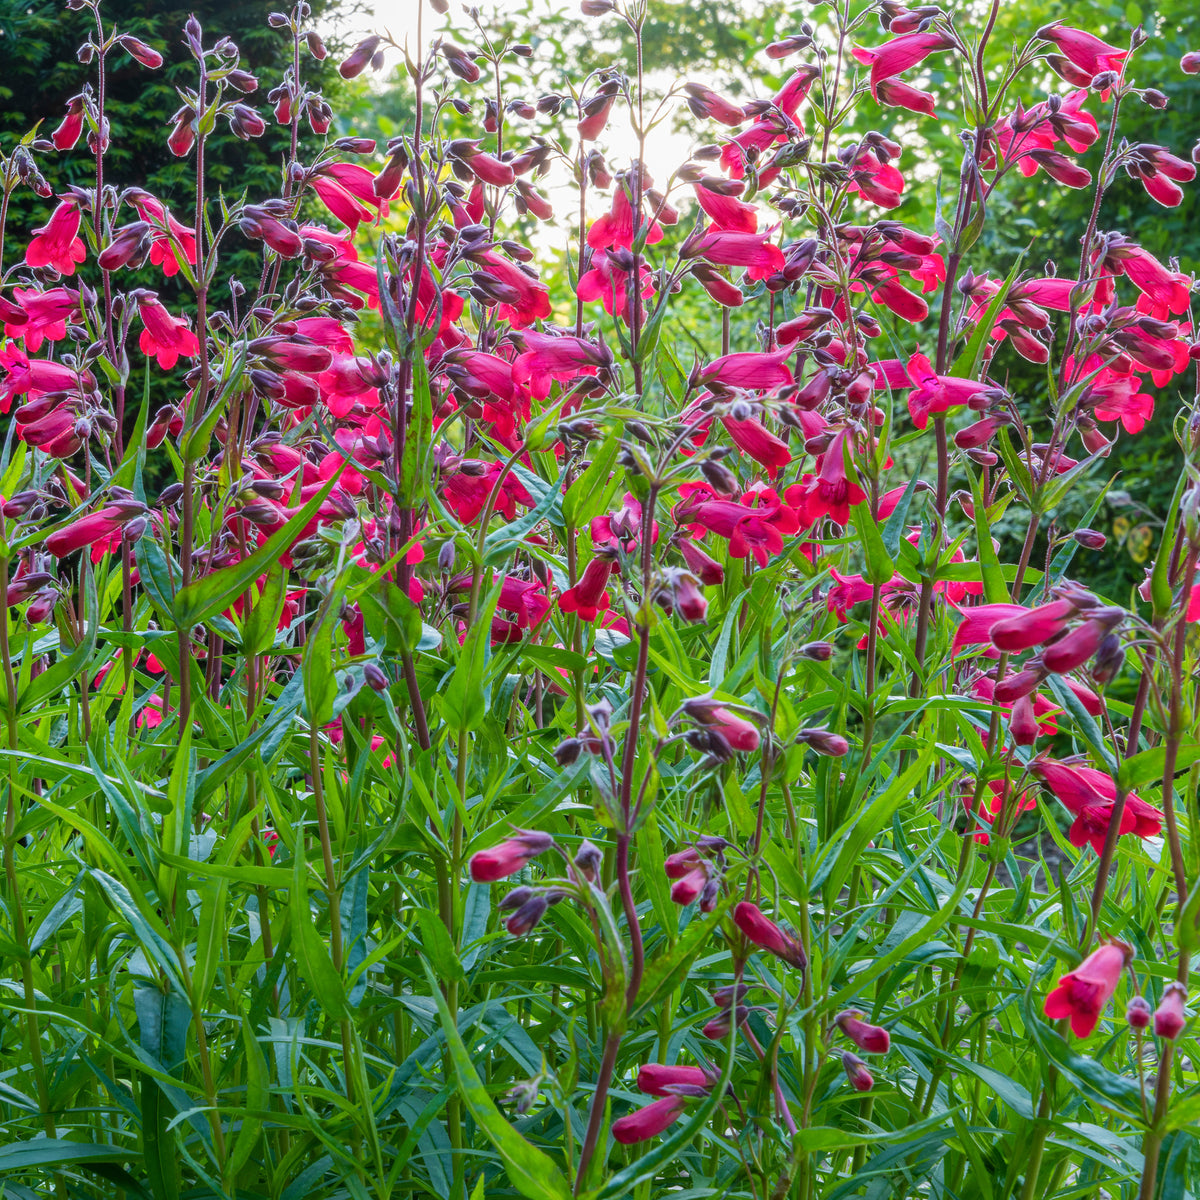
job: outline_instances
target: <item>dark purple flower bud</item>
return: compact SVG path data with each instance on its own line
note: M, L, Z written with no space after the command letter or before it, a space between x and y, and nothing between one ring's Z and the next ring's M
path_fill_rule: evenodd
M552 752L557 764L561 767L572 765L578 758L584 745L579 738L569 737L560 743Z
M358 76L365 69L377 50L382 39L378 36L373 35L360 42L346 59L339 65L339 72L343 78L350 79Z
M1152 1012L1150 1004L1144 997L1136 996L1129 1001L1126 1012L1126 1020L1130 1027L1136 1030L1141 1030L1148 1027L1152 1018Z
M1106 535L1099 531L1090 529L1081 529L1075 531L1072 536L1081 547L1091 550L1098 550L1103 549L1107 541Z
M258 80L253 74L239 68L230 71L226 77L227 82L236 90L244 94L253 93L258 87Z
M749 991L749 985L743 983L736 985L726 985L716 989L712 994L713 1001L721 1008L728 1008L735 1002L739 1004L744 1000Z
M849 744L847 739L830 731L816 728L807 728L799 731L794 738L796 742L810 746L814 751L825 756L842 757L849 751Z
M573 860L575 866L589 881L594 882L599 878L603 860L603 854L599 847L587 839L583 840Z
M506 928L513 937L526 935L541 919L545 913L549 903L544 895L534 894L506 921Z
M472 83L479 80L481 73L480 69L468 52L454 44L449 42L443 42L440 48L440 52L446 60L448 66L453 73L468 83Z
M835 648L831 642L817 641L804 644L799 651L800 655L814 661L828 661L833 655Z
M536 892L534 888L522 884L509 892L497 903L497 911L502 912L510 912L519 908L529 900Z
M328 52L319 34L315 31L309 31L306 35L306 41L308 49L313 58L320 61L327 57Z
M847 1077L856 1090L863 1092L870 1091L874 1085L874 1080L865 1062L857 1056L849 1052L844 1052L842 1056L842 1064Z
M164 61L162 55L144 42L130 34L124 34L117 38L118 44L137 61L142 65L152 69L160 67Z
M111 271L128 266L137 266L141 264L149 250L152 240L151 229L147 222L137 221L118 230L110 243L98 256L97 263L102 270Z
M238 103L233 105L229 113L230 130L240 139L245 140L261 136L266 131L266 123L259 113L248 105Z
M364 664L364 680L372 690L381 693L387 690L390 681L387 675L376 663L370 662Z

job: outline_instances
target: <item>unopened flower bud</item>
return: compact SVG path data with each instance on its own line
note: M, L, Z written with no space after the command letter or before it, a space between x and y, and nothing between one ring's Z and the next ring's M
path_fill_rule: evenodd
M865 1062L857 1056L849 1052L844 1052L842 1056L842 1064L847 1077L856 1090L863 1092L870 1091L874 1085L874 1080Z
M573 860L575 866L589 881L594 882L598 879L603 862L603 854L599 847L587 839L583 840Z
M745 998L749 991L749 985L743 983L735 985L727 985L717 988L712 994L713 1001L721 1008L728 1008L735 1002L740 1004Z
M1074 532L1072 536L1081 547L1091 550L1098 550L1103 549L1107 541L1106 535L1099 531L1091 529L1079 529Z
M124 34L117 38L118 44L138 62L142 65L152 69L160 67L164 61L162 55L144 42L130 34Z
M1144 997L1136 996L1130 1000L1126 1010L1126 1020L1129 1026L1137 1031L1148 1027L1152 1018L1152 1012L1150 1004Z
M799 650L800 655L813 661L828 661L833 655L835 648L832 643L824 641L817 641L804 644Z
M523 936L532 930L545 914L549 902L543 894L535 894L522 904L505 924L508 931L514 937Z
M1185 1007L1187 991L1184 985L1173 980L1166 985L1161 1003L1154 1013L1154 1029L1156 1036L1171 1040L1177 1039L1187 1023Z
M1103 639L1093 660L1092 669L1092 676L1098 683L1107 684L1119 673L1123 666L1125 658L1125 654L1119 635L1115 632L1111 632Z
M361 74L371 60L380 44L381 40L380 36L370 36L359 43L351 53L339 66L339 72L344 79L351 79Z
M717 460L711 457L704 460L700 465L701 473L717 492L729 495L738 493L740 488L737 478L730 470Z
M890 1038L888 1032L881 1027L868 1024L862 1019L863 1014L856 1010L847 1010L840 1013L834 1018L834 1022L849 1039L861 1050L867 1053L878 1054L886 1053L890 1046Z
M553 752L556 763L561 767L572 765L578 758L582 750L583 745L579 738L569 737L560 743Z
M370 662L363 665L364 681L376 692L381 693L386 691L390 682L388 676L376 663Z
M849 750L849 744L846 738L824 729L812 728L806 728L799 731L794 738L796 742L810 746L814 751L825 756L840 757L844 756Z

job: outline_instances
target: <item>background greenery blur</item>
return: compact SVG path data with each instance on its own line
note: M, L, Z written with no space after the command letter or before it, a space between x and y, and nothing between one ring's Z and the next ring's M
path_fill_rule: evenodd
M210 34L228 33L242 49L243 65L260 76L259 105L287 67L288 40L266 25L269 1L106 0L107 19L147 40L168 57L164 70L148 72L123 55L114 60L110 114L114 130L108 177L147 188L186 213L191 197L190 162L174 160L165 149L166 124L192 74L178 35L189 12L195 12ZM1082 27L1123 46L1138 23L1155 36L1136 58L1135 82L1168 95L1165 112L1131 101L1122 112L1122 132L1132 141L1159 143L1186 157L1200 122L1200 85L1178 69L1182 53L1200 46L1200 23L1192 0L1164 0L1153 7L1088 0L1002 0L993 61L1005 45L1022 43L1051 19ZM766 93L790 72L789 60L772 64L760 51L807 19L819 24L823 9L769 0L651 0L646 40L646 67L660 92L681 78L705 82L739 100ZM1106 550L1076 560L1094 586L1121 601L1140 580L1178 473L1178 447L1171 428L1181 385L1191 387L1190 373L1157 393L1155 420L1137 437L1122 435L1111 456L1068 499L1064 519L1081 519L1112 472L1129 503L1106 505L1097 522L1111 538ZM75 60L88 14L68 12L60 0L0 0L0 138L10 143L39 120L49 132L89 71ZM549 92L564 93L591 71L633 62L631 43L618 20L587 18L561 0L507 0L480 8L479 23L493 42L526 42L534 48L533 57L506 59L505 95L530 99ZM1017 253L1028 248L1027 264L1034 270L1053 260L1063 273L1075 273L1091 193L1068 190L1039 175L1030 180L1010 176L995 202L983 237L970 254L973 269L1007 272ZM1100 227L1121 229L1164 261L1174 256L1188 273L1200 262L1200 231L1195 187L1177 209L1164 209L1149 199L1141 185L1122 176L1105 200ZM402 132L411 113L407 81L401 77L345 84L333 69L339 47L333 37L331 59L305 67L339 113L334 133L356 132L386 138ZM960 155L957 136L959 80L942 72L934 55L923 79L940 101L937 120L864 104L861 118L905 145L923 138L946 167L952 191ZM211 153L212 178L220 187L258 199L278 188L285 132L269 123L267 137L248 145L222 133ZM399 14L348 0L313 0L316 13L328 27L354 36ZM712 345L718 314L687 288L673 308L680 336ZM933 229L936 178L909 178L906 202L894 215L921 231ZM1009 390L1035 410L1046 394L1043 371L1006 351ZM55 189L89 182L88 159L79 151L44 164ZM574 132L567 112L556 118L514 119L515 140ZM567 295L568 231L536 235L560 250L551 294ZM454 39L473 49L483 36L457 2L451 12ZM45 218L48 208L25 199L12 213L16 233ZM479 134L486 83L480 83L475 113L459 119L463 135ZM677 119L690 137L716 135L681 109ZM735 344L753 344L753 315L734 325ZM1096 97L1088 104L1105 130L1106 108ZM1043 87L1067 93L1070 87L1048 73ZM870 43L886 40L883 30L869 26ZM1094 169L1099 144L1082 160ZM675 164L650 164L663 177ZM905 346L912 331L895 332ZM405 29L416 24L405 9Z

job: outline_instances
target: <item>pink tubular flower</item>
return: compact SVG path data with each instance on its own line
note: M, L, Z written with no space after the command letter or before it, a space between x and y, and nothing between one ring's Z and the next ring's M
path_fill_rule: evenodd
M708 867L702 863L674 882L671 889L671 898L674 903L684 906L694 903L709 882Z
M873 95L881 81L901 73L920 63L933 52L950 48L954 44L945 32L928 31L908 33L874 48L854 48L853 55L859 62L870 66L870 80Z
M1017 653L1029 649L1046 641L1062 630L1076 611L1075 605L1069 600L1056 600L1031 609L1025 609L997 620L987 632L993 645L1002 652Z
M582 119L578 122L577 132L581 141L594 141L606 125L611 108L615 100L618 89L615 81L607 81L597 93L581 103L580 111Z
M871 297L873 301L887 308L902 319L910 323L918 323L928 316L928 306L922 298L903 286L898 279L893 277L882 281L871 290Z
M604 250L616 247L631 249L634 241L634 213L630 197L622 182L614 190L611 210L600 217L592 224L587 235L587 244L595 250ZM660 241L664 235L661 225L655 221L651 226L644 214L637 233L645 235L646 244L653 245Z
M704 1088L712 1086L712 1078L702 1069L694 1066L647 1063L640 1068L637 1079L637 1088L645 1094L660 1097L672 1094L667 1089L675 1086L698 1087Z
M800 528L796 510L782 503L776 493L767 488L749 489L738 501L713 499L697 502L690 499L677 510L677 517L688 523L694 523L729 540L729 552L732 557L744 558L752 554L760 567L765 567L771 555L781 554L783 547L782 535L796 533Z
M689 83L684 86L684 91L688 97L687 103L693 115L712 119L731 127L741 126L746 119L743 109L719 95L706 86L698 83Z
M756 419L737 420L731 417L722 417L721 422L735 444L747 455L765 467L769 478L774 478L792 462L792 456L786 443L772 433Z
M757 906L747 901L737 903L734 912L734 922L749 941L759 948L766 950L798 969L806 969L807 958L799 941L765 916Z
M1084 622L1058 641L1045 648L1041 655L1043 664L1050 672L1061 674L1077 669L1093 657L1105 637L1112 627L1111 621L1099 618Z
M1068 834L1071 845L1079 847L1089 844L1101 855L1113 815L1117 788L1110 776L1093 768L1067 765L1041 755L1029 762L1029 771L1077 818ZM1119 835L1130 833L1142 838L1158 836L1162 829L1162 813L1131 792L1126 798Z
M959 610L963 619L956 632L952 647L952 654L956 654L965 646L986 644L990 643L990 630L993 625L1006 619L1017 617L1029 611L1017 604L1005 603L995 603L975 606Z
M706 728L716 730L733 750L751 752L757 749L761 740L758 728L750 721L735 714L717 700L709 698L690 698L683 703L683 712Z
M551 835L543 832L521 830L513 837L488 850L480 851L471 857L469 868L472 879L477 883L491 883L507 878L523 868L532 859L545 852L554 843Z
M56 558L61 558L81 548L89 546L109 537L120 530L122 526L137 515L117 506L110 506L79 518L64 528L51 533L46 539L45 548Z
M519 338L524 350L513 362L511 378L515 385L528 385L534 398L543 399L549 397L552 380L572 380L581 375L594 375L599 368L607 368L612 362L609 350L599 344L569 335L558 336L527 330Z
M785 260L781 249L768 239L773 231L762 233L741 233L716 229L708 231L688 249L688 257L700 257L713 264L747 267L747 279L756 280L766 279L784 268Z
M145 326L139 338L139 346L148 357L155 357L162 369L169 369L175 366L180 356L193 357L198 355L200 349L197 335L189 328L185 318L174 318L159 301L154 292L140 291L135 293L140 314Z
M631 314L630 287L631 272L615 268L613 258L604 251L595 251L591 258L589 268L579 279L576 291L579 298L585 302L601 300L606 312L629 322ZM643 264L639 268L639 295L643 300L654 293L654 281L649 267Z
M703 178L693 183L697 201L717 229L732 232L752 234L757 233L758 213L755 206L738 199L738 193L729 191L724 187L725 181ZM739 190L741 185L731 184Z
M1090 77L1105 71L1118 71L1129 52L1107 44L1093 34L1054 22L1038 30L1037 36L1056 44L1064 56L1075 66Z
M462 139L448 143L447 154L456 167L466 171L468 180L472 177L489 186L504 187L512 185L516 177L512 166L480 148L478 141Z
M932 116L936 115L935 98L932 94L913 87L898 80L889 78L880 81L875 89L876 99L886 106L904 108L912 112Z
M502 468L500 463L494 460L487 463L475 462L475 470L454 472L446 480L443 494L449 507L464 524L473 523L482 513ZM504 476L500 490L495 499L493 511L499 511L510 521L516 518L516 504L533 507L533 499L515 474L511 472Z
M1028 156L1041 167L1055 180L1065 186L1075 189L1087 188L1093 180L1090 171L1056 150L1046 149L1033 149L1028 152Z
M656 1136L671 1126L684 1113L685 1101L682 1096L668 1095L615 1121L611 1130L614 1140L625 1145L640 1143Z
M578 584L562 592L558 598L559 608L564 612L577 614L581 620L594 622L601 612L609 608L611 602L606 590L613 567L612 561L605 557L595 557L588 563Z
M919 353L912 356L907 365L907 374L915 385L908 398L908 405L911 417L918 429L926 428L929 416L943 414L955 406L968 404L991 386L985 382L936 374L926 356Z
M1098 948L1073 971L1063 975L1055 988L1046 998L1044 1005L1045 1015L1053 1020L1069 1018L1072 1030L1078 1037L1087 1037L1094 1031L1101 1013L1115 992L1123 970L1133 958L1132 948L1118 941L1113 941Z
M1154 1013L1154 1031L1157 1036L1170 1040L1176 1040L1187 1023L1185 1007L1187 991L1184 985L1173 980L1164 987L1163 1000Z
M853 161L847 188L848 193L861 195L866 201L891 210L899 205L905 186L905 181L899 170L879 152L865 146Z
M1187 312L1190 297L1191 279L1186 274L1172 272L1139 245L1119 246L1116 256L1123 273L1138 288L1147 304L1144 309L1140 302L1138 308L1161 320Z
M697 383L707 387L738 388L748 390L771 390L785 386L793 382L793 374L785 364L792 353L792 346L781 350L766 352L737 352L715 359L704 367L697 375Z
M67 320L79 312L79 293L63 286L44 291L16 288L12 297L19 310L12 315L24 317L19 323L11 323L5 318L5 334L10 337L23 337L27 353L37 353L45 340L58 341L66 337Z
M835 434L821 459L818 473L805 484L788 487L785 497L799 509L801 525L810 526L825 517L844 527L849 524L851 508L865 502L866 494L847 472L847 455L853 461L854 444L852 431L844 428Z
M704 586L719 586L724 580L724 568L689 537L681 537L677 544L680 552L688 568Z
M26 248L25 261L29 267L51 267L61 275L70 276L75 273L76 265L85 261L86 253L84 242L78 235L81 219L78 200L72 196L62 199L52 214L47 224L35 230Z
M81 96L75 96L68 103L67 111L59 127L55 129L51 136L55 148L60 151L68 150L74 147L82 133L84 121L84 114Z
M483 274L503 288L505 297L496 307L497 317L508 322L513 329L523 329L534 322L548 319L551 315L551 305L547 286L527 274L508 259L492 251L484 251L473 257L480 265Z
M864 1053L881 1054L886 1053L890 1046L890 1037L887 1031L881 1027L868 1024L861 1019L863 1014L856 1010L847 1010L837 1015L833 1020L841 1031Z

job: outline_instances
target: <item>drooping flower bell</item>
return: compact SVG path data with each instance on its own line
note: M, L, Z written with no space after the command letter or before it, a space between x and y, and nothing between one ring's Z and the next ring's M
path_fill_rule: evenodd
M1063 975L1044 1001L1045 1015L1053 1020L1069 1019L1075 1036L1087 1037L1094 1031L1100 1016L1117 988L1122 972L1134 956L1132 947L1114 940L1099 947L1074 970Z

